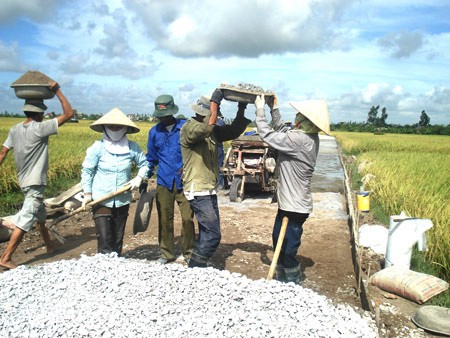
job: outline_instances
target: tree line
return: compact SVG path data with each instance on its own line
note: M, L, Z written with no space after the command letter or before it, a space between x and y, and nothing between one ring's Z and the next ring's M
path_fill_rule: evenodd
M386 122L388 115L386 107L381 108L381 114L379 114L380 105L377 106L372 106L368 113L366 122L347 122L331 123L329 128L333 131L363 132L380 133L418 134L433 135L450 135L450 125L445 126L443 125L432 125L430 118L424 110L422 110L417 123L409 125L389 124Z
M376 106L372 106L368 112L366 122L345 122L331 123L330 126L331 131L365 132L378 133L420 134L431 135L450 135L450 125L432 125L430 118L424 110L422 110L417 123L409 125L391 124L386 122L388 115L386 107L382 107L380 115L379 113L380 105ZM76 112L76 119L92 120L96 120L102 116L102 114L88 114ZM149 121L150 117L145 114L133 114L132 119L136 121ZM6 111L0 112L0 116L7 117L14 117L23 118L23 113L9 113ZM225 118L225 123L229 124L232 122L232 118ZM56 116L55 112L46 113L47 116L52 117ZM255 127L253 121L248 127ZM176 118L186 118L180 114Z

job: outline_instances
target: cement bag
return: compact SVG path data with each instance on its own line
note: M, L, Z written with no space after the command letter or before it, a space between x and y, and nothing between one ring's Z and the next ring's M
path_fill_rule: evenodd
M445 291L449 288L449 284L445 281L434 276L409 270L403 267L392 266L379 271L371 276L369 279L369 283L391 293L398 295L416 302L416 303L421 304L427 301L431 298Z
M423 251L426 250L426 231L432 228L433 225L430 219L424 219L408 218L392 221L395 216L391 216L391 222L388 236L388 240L385 257L385 267L396 266L403 267L409 270L412 251L413 246L418 243L419 250Z

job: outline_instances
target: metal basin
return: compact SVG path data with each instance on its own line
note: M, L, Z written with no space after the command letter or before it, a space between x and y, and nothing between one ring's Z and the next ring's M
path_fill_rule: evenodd
M221 89L225 100L230 101L237 102L250 103L254 103L255 99L256 99L257 95L265 95L265 102L267 103L271 97L272 97L276 94L270 92L266 92L259 88L255 86L252 89L252 85L246 84L248 88L235 86L225 85L221 85L217 88Z
M48 85L34 84L26 84L20 85L16 84L11 86L14 90L17 97L23 99L50 99L54 97L55 93L50 90Z

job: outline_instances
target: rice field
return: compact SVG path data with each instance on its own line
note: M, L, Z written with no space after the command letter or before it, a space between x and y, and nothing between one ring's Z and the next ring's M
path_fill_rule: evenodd
M450 137L446 136L412 135L403 135L393 134L377 135L366 133L350 133L340 132L334 134L343 152L355 156L357 160L358 170L361 177L371 178L365 185L365 189L371 191L371 199L375 200L386 211L387 215L398 215L402 211L412 217L432 219L433 228L427 232L427 239L428 249L426 253L427 260L448 280L450 279L450 146Z
M82 120L77 123L67 123L60 127L57 135L54 135L49 138L49 169L48 173L49 187L55 180L75 179L79 179L81 172L81 165L84 159L86 150L94 141L101 138L101 134L90 129L89 126L93 121ZM11 192L16 192L20 190L17 180L16 169L12 150L10 151L5 160L0 167L0 196L4 197ZM146 122L136 122L142 132L129 135L129 139L138 143L143 151L146 152L147 135L150 128L153 124ZM2 143L6 140L9 130L13 125L23 122L25 119L0 117L0 139ZM2 199L2 204L6 204Z

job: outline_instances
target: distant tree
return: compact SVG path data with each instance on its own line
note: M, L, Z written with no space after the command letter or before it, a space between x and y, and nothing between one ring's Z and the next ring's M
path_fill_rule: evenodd
M430 123L430 119L428 115L426 113L424 109L421 113L419 122L419 126L422 127L428 126Z
M375 121L376 123L378 113L379 105L377 107L373 106L371 107L369 112L368 113L367 123L370 124L375 124Z
M386 120L388 116L387 112L386 111L386 107L382 108L382 112L381 117L378 117L378 110L380 106L378 105L377 107L373 106L371 107L369 112L368 113L367 124L369 124L378 127L382 127L386 126Z
M386 109L384 106L382 109L382 114L378 122L378 126L386 126L386 120L388 116L387 111L386 113Z

